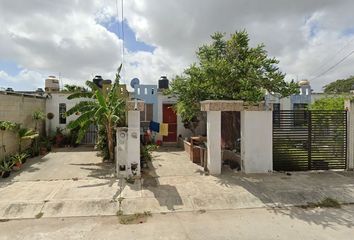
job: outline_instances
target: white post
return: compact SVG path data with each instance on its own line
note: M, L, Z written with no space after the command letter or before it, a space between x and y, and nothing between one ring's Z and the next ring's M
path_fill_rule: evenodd
M272 111L242 111L241 114L241 170L246 173L264 173L269 172L273 170L272 132Z
M350 100L346 100L345 103L345 108L348 110L347 115L348 113L347 118L348 122L347 123L347 150L348 157L347 155L347 169L354 169L354 101Z
M221 139L221 111L208 111L207 114L207 167L209 171L210 174L212 174L216 175L221 174Z
M134 171L135 172L135 176L140 176L140 111L138 110L129 110L128 113L128 132L127 153L127 163L126 167L127 175L128 175L132 176ZM136 167L136 169L132 169L132 167Z

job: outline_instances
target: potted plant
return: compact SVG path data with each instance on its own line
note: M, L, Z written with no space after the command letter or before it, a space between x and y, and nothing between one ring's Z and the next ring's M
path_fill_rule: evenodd
M56 132L55 139L55 143L56 147L60 147L62 145L64 138L64 136L62 132L62 129L58 127Z
M27 153L18 153L14 155L11 157L12 163L13 161L14 167L15 165L17 169L19 169L23 166L22 165L28 156Z
M0 169L2 172L2 178L6 178L10 176L12 168L14 164L12 160L11 162L11 159L7 158L8 159L4 159L1 163L0 161Z
M47 119L49 120L48 124L49 123L47 135L49 136L51 132L51 121L54 117L54 114L50 112L48 113L47 114Z
M51 144L50 139L46 138L42 138L41 142L40 143L39 151L40 155L44 155L48 153L47 152L51 151Z

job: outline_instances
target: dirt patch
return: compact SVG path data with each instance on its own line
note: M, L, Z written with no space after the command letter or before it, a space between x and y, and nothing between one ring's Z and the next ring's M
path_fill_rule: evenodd
M119 223L122 224L126 225L131 224L141 224L146 222L148 218L152 216L153 215L149 212L146 212L142 213L138 213L126 215L124 215L116 214L118 215Z

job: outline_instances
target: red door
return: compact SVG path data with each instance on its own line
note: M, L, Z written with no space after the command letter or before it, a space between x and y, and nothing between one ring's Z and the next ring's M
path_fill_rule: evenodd
M171 104L163 104L163 123L167 123L168 125L168 136L163 136L163 141L166 142L177 142L177 116L173 109L172 108L173 105Z

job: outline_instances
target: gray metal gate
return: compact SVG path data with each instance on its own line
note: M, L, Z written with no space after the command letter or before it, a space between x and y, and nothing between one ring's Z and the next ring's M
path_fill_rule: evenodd
M346 169L347 153L347 111L320 111L298 110L285 110L283 111L273 111L273 166L274 170L293 171L315 170Z
M96 144L97 138L97 126L93 124L91 124L84 137L81 142L81 144L92 145Z

